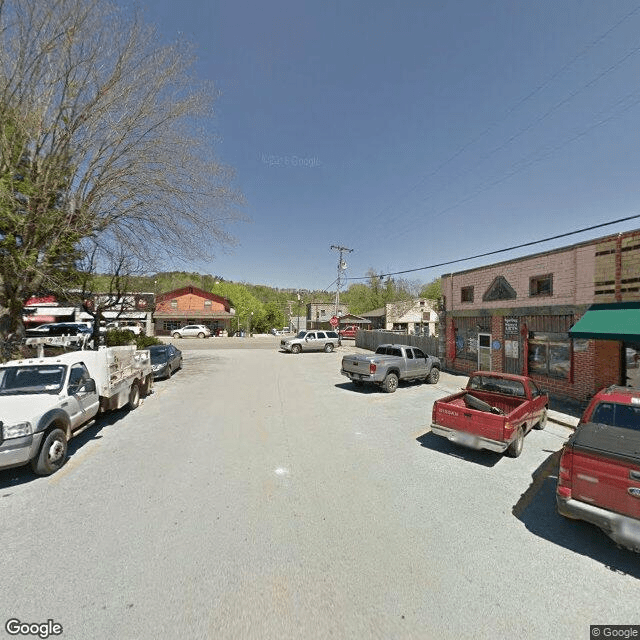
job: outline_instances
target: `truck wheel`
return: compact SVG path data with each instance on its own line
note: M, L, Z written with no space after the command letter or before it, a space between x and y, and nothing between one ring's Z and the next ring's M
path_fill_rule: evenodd
M291 350L292 353L295 354L299 354L301 350L301 349L300 345L292 345Z
M516 437L506 451L506 452L509 457L516 458L521 454L523 448L524 436L523 430L520 426L517 432Z
M149 374L145 379L142 389L142 395L147 396L151 393L153 384L153 374Z
M134 410L139 406L140 402L140 390L138 384L134 382L131 387L129 396L129 400L127 406L129 410Z
M382 384L382 389L387 393L394 393L398 386L398 377L393 373L389 373L386 377Z
M538 430L542 430L546 427L547 419L547 409L545 408L542 413L540 419L534 426L534 428Z
M177 332L176 332L172 334L173 336L173 338L177 339L181 338L181 334Z
M439 369L435 367L433 367L428 375L426 379L427 383L433 384L437 383L439 379L440 373Z
M327 343L324 348L324 352L329 353L333 351L334 349L334 347L332 343Z
M38 454L31 462L32 470L39 475L50 475L62 467L66 461L67 453L67 440L65 432L59 428L54 428L46 434Z

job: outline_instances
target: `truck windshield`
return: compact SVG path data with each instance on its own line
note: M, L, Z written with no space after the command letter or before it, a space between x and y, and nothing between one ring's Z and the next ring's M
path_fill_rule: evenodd
M640 431L640 407L630 405L607 402L597 404L592 416L591 422L630 429Z
M61 389L65 377L66 367L62 365L32 365L28 366L19 366L7 367L0 369L0 395L38 394L43 393L57 394Z
M524 398L525 394L524 387L522 383L516 380L503 379L489 376L474 376L469 380L468 388L476 390L500 393L506 395L510 395Z

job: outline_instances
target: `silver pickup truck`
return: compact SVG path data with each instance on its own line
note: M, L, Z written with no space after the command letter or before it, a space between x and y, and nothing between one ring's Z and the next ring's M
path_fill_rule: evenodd
M354 354L345 356L342 360L341 373L352 380L356 386L366 382L377 384L387 393L393 393L397 388L399 380L409 380L422 379L430 383L436 383L439 378L441 364L437 357L425 354L421 349L407 345L393 344L385 344L378 346L374 355Z

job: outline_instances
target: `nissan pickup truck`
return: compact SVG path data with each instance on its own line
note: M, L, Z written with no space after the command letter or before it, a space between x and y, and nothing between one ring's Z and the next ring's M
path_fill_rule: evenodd
M471 375L465 389L458 393L438 400L433 404L431 430L436 435L444 437L457 444L476 449L486 449L516 458L521 454L525 436L532 428L543 429L546 425L549 402L547 394L538 387L533 380L525 376L479 371Z
M556 495L558 513L568 518L584 520L598 527L618 544L640 553L640 389L613 386L598 392L591 400L576 429L563 448L560 460Z
M378 346L373 355L355 354L344 356L342 360L341 373L347 377L357 386L367 383L378 384L386 393L393 393L397 388L400 380L412 380L421 379L430 383L436 383L439 379L441 365L439 358L425 354L421 349L407 345L395 344L384 344Z
M142 396L152 392L153 374L148 350L137 351L134 346L115 347L102 347L96 351L78 350L54 356L28 358L6 362L0 366L0 469L30 464L35 474L50 475L63 466L67 456L67 442L83 430L99 412L125 407L136 409ZM55 344L56 338L27 338L28 344Z

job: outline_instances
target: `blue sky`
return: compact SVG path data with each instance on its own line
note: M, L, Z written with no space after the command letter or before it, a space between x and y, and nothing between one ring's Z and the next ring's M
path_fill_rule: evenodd
M537 0L445 0L390 2L375 0L274 1L142 0L146 16L167 40L181 34L196 45L198 77L214 82L221 92L211 130L219 158L237 170L237 183L247 198L246 214L252 221L231 227L239 245L229 252L218 251L214 262L187 266L228 279L285 288L333 289L338 257L331 244L354 249L347 258L349 278L365 276L368 269L387 274L499 249L640 213L640 5L634 0ZM489 258L407 274L406 278L427 282L443 274L639 227L639 219Z

